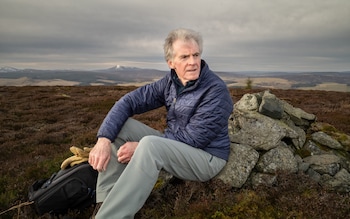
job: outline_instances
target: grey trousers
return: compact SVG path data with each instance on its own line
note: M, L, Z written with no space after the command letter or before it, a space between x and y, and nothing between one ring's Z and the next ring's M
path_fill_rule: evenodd
M161 137L162 133L149 127L142 123L130 118L124 125L117 138L112 145L112 152L111 159L107 167L106 171L99 173L97 182L96 201L103 203L96 216L97 219L107 219L111 218L115 219L132 218L141 208L150 194L158 178L160 170L163 169L173 175L181 179L195 181L206 181L216 176L225 165L226 161L216 157L200 149L195 148L181 142L176 141ZM122 164L117 161L117 149L127 141L138 141L139 143L134 153L132 158L128 164Z

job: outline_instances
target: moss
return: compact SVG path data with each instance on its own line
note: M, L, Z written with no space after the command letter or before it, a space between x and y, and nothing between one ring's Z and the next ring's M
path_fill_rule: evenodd
M5 191L0 193L0 207L1 209L5 209L6 208L12 204L13 200L15 200L18 196L17 192L14 190L7 190Z
M275 209L273 205L263 196L259 195L256 191L249 190L242 193L239 196L236 204L232 206L232 208L230 214L233 218L260 218L262 219L267 218L278 218L279 213L277 209Z
M211 217L213 219L230 219L230 217L225 215L225 214L220 211L216 211Z
M349 139L348 135L347 135L343 133L342 133L340 134L339 134L336 140L341 141L339 142L346 141Z
M302 158L303 158L307 157L311 155L311 152L303 148L301 149L299 149L294 152L301 157Z
M339 131L333 126L329 124L326 124L322 126L322 130L320 130L328 134L331 133Z
M153 189L156 190L157 190L163 187L164 185L164 180L162 178L158 178L158 179Z

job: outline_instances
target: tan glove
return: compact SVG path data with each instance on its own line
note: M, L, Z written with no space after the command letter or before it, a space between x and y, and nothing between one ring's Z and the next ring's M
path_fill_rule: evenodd
M61 165L61 169L65 169L69 166L71 167L80 163L88 161L89 155L90 150L93 148L85 147L82 149L75 146L71 146L73 147L70 147L70 150L74 155L70 157L63 161Z

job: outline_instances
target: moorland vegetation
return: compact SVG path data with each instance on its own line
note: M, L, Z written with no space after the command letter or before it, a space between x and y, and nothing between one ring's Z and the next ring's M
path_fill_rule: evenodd
M48 177L54 172L58 171L63 160L71 155L69 147L73 145L79 147L91 147L95 144L97 130L104 117L116 100L126 93L136 88L132 86L48 86L39 87L30 86L26 87L0 87L0 213L27 200L28 188L35 180ZM331 192L317 184L308 177L301 174L280 174L278 178L278 184L272 187L266 187L233 189L216 180L202 183L175 180L164 188L152 194L138 214L136 218L273 218L348 218L350 214L350 195ZM350 93L342 92L307 90L292 90L270 89L271 93L293 105L317 116L317 121L332 124L336 129L350 135ZM165 109L161 108L144 114L135 116L135 118L158 130L163 130L165 126ZM24 206L18 209L2 214L0 218L50 218L49 214L37 217L30 206ZM262 90L256 89L232 89L229 90L235 103L246 93L255 93ZM92 207L83 212L68 212L73 218L88 218L92 211Z

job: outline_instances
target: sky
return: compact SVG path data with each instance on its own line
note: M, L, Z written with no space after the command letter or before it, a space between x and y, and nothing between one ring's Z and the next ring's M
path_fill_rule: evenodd
M0 67L47 69L104 69L118 65L143 68L168 69L163 54L163 43L169 31L180 27L193 29L201 33L204 41L204 49L202 57L214 71L350 71L350 0L178 0L174 1L160 0L55 0L0 0Z

